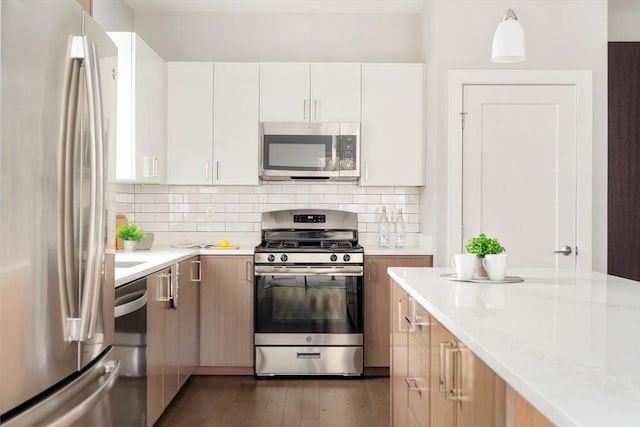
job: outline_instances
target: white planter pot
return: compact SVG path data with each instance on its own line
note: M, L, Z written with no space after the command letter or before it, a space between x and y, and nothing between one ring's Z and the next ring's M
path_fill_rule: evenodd
M125 240L123 241L124 245L124 251L126 252L130 252L135 251L136 245L136 241L130 240Z

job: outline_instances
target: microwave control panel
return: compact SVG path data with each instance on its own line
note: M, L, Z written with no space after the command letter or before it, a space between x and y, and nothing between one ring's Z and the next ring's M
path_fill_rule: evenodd
M354 169L356 163L357 149L357 136L353 135L339 135L339 151L338 155L340 162L341 169Z

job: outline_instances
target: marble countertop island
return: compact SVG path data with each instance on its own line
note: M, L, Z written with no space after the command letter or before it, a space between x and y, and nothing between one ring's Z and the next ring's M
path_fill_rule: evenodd
M578 272L550 269L510 269L509 274L523 277L525 282L506 284L482 284L448 281L441 278L441 274L451 273L451 269L435 268L389 268L389 274L438 320L509 384L557 426L640 426L640 283L595 272Z

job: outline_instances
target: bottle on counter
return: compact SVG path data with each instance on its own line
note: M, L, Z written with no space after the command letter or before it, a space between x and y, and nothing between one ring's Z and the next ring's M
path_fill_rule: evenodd
M390 230L386 207L382 207L380 218L379 229L379 247L389 247L389 236Z
M395 246L398 248L404 247L406 242L406 224L404 220L401 207L399 208L396 215L396 239Z

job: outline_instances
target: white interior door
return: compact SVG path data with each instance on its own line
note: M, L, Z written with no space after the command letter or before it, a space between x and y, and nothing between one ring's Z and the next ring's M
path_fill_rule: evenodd
M500 240L508 254L510 267L553 267L576 268L576 184L577 162L576 87L572 85L465 85L463 89L463 104L465 115L465 124L463 132L462 195L463 246L469 238L482 232ZM553 252L569 246L571 253L566 255Z

